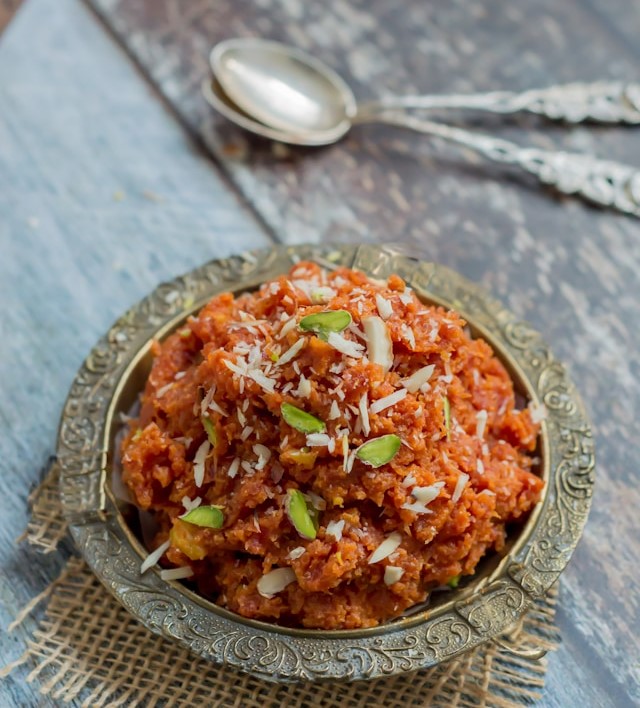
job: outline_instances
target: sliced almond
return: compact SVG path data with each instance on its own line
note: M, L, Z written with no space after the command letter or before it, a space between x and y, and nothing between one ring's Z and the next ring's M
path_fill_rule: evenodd
M390 556L400 545L402 541L402 535L398 532L393 532L376 548L369 558L368 564L376 563Z
M392 566L386 566L384 574L384 583L388 586L392 585L399 581L402 577L404 573L404 569L400 567Z
M257 583L257 588L260 595L268 599L270 599L283 590L290 584L296 580L295 572L290 568L277 568L265 574Z
M367 340L367 355L370 361L381 366L386 373L390 370L393 364L393 345L386 322L377 316L365 317L362 322Z
M410 393L416 393L424 384L428 382L433 374L435 367L434 365L427 365L417 370L410 376L402 380L401 383Z

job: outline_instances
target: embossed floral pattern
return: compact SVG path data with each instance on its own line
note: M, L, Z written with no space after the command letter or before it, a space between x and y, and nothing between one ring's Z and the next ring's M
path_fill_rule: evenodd
M248 254L212 262L160 287L121 317L91 352L73 382L62 416L57 451L61 474L61 496L74 540L96 574L120 602L150 630L186 644L192 651L217 663L227 663L270 680L349 680L378 677L431 666L503 634L549 589L568 562L586 521L593 487L595 461L591 433L581 402L563 366L557 362L538 334L473 285L446 268L403 256L390 248L298 246ZM126 529L115 500L107 489L116 421L111 404L149 339L171 329L206 299L223 290L243 291L287 269L297 259L315 260L327 268L341 263L380 278L397 272L422 297L457 308L519 371L533 399L547 407L548 415L543 427L547 492L539 514L533 516L519 541L495 570L462 593L459 599L427 613L358 633L280 630L273 626L247 621L212 605L207 605L176 583L164 583L156 573L138 574L143 549Z

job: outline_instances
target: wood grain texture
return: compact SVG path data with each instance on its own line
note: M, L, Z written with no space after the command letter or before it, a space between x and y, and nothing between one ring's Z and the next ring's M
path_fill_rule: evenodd
M58 413L74 371L95 339L124 308L162 280L212 256L265 242L271 232L288 242L324 239L394 241L480 281L541 331L571 367L593 417L598 445L598 486L587 532L563 580L559 616L564 644L551 658L544 706L627 706L640 702L637 636L640 620L638 593L631 593L640 560L636 515L640 504L636 468L640 379L640 222L550 197L532 183L436 142L388 128L360 128L341 144L325 150L287 150L249 138L208 111L196 90L212 43L226 36L254 34L292 42L320 55L346 76L362 99L387 93L539 86L561 81L615 77L637 80L640 67L637 39L639 3L601 0L498 4L468 2L391 4L382 1L303 3L299 0L219 1L185 0L93 0L193 133L204 137L221 170L237 188L240 202L183 136L121 55L73 0L30 0L0 42L0 363L3 384L0 412L4 432L0 470L0 626L6 627L16 610L52 579L60 560L39 558L8 543L24 527L26 495L53 444ZM503 123L483 117L469 123L524 143L586 151L640 165L640 130L553 127L531 118ZM38 705L39 700L21 672L0 687L0 705ZM0 635L0 655L15 658L24 634ZM241 205L248 201L262 230Z
M210 258L270 243L248 213L184 132L150 92L149 87L87 9L74 0L30 0L0 40L0 406L1 451L0 460L0 665L19 657L33 623L9 634L5 631L20 609L56 577L65 559L57 554L43 556L14 541L24 529L27 516L26 499L54 447L59 414L74 374L93 343L123 311L158 284ZM38 696L38 686L25 683L28 670L19 670L0 684L0 707L58 704Z
M499 4L469 2L388 4L382 0L309 4L293 0L264 0L254 3L220 2L90 0L193 131L204 137L219 165L281 240L391 241L450 266L485 285L541 331L570 366L591 411L597 436L598 489L586 534L564 578L560 615L564 646L551 660L546 702L550 705L629 705L640 700L637 636L640 620L638 593L630 593L640 560L636 518L640 497L635 474L640 402L639 270L640 266L640 222L552 196L528 180L441 143L385 127L358 128L341 144L322 150L288 149L251 138L212 113L199 97L198 84L208 71L207 54L212 44L224 37L258 35L293 43L321 57L344 75L361 99L384 94L505 88L520 89L569 81L613 78L638 80L640 57L633 30L640 4L596 0ZM473 118L469 125L527 144L589 152L640 166L640 131L617 128L566 128L530 118L509 119Z

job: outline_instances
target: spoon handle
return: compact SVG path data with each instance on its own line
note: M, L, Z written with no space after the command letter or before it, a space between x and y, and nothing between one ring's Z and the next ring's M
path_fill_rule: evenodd
M400 126L439 137L466 146L490 160L516 166L537 177L541 182L552 186L561 193L580 196L593 203L640 217L640 170L624 164L600 159L588 155L558 151L549 151L521 146L505 140L430 121L422 120L402 114L384 114L375 117L377 121Z
M357 122L385 110L403 108L440 109L448 108L482 110L502 114L509 114L524 111L540 115L550 119L574 123L587 121L614 124L619 123L640 124L640 84L619 82L598 82L594 83L575 83L525 91L521 93L504 91L463 95L434 95L395 97L391 96L359 106Z

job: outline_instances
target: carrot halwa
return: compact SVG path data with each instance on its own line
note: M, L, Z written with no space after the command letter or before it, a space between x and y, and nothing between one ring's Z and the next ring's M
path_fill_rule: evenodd
M160 527L155 540L164 566L178 569L170 577L188 577L205 597L245 617L311 628L356 628L376 625L425 600L432 589L472 573L484 553L505 547L506 524L523 519L538 500L544 483L531 470L539 427L530 409L516 410L512 380L487 343L466 334L464 321L455 312L424 305L398 276L374 282L360 272L342 268L329 274L314 263L298 263L289 273L263 285L258 292L235 297L230 292L218 295L176 332L154 347L154 362L141 401L141 409L122 445L123 479L141 509L153 511Z

